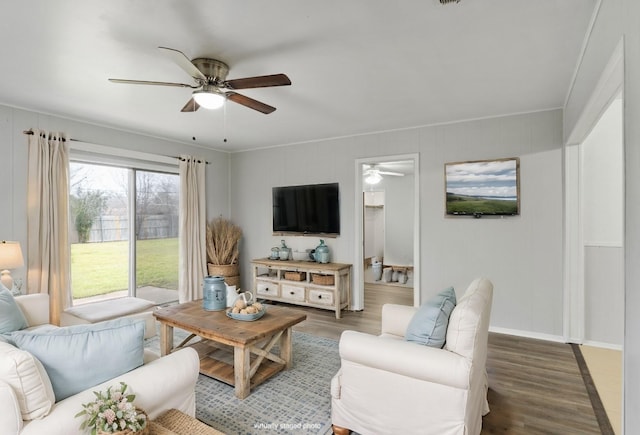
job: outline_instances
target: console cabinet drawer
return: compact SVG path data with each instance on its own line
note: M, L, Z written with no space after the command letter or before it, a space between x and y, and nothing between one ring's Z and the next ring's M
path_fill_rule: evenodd
M301 302L305 300L305 288L301 287L286 285L282 285L282 289L281 296L284 299L295 301L301 301Z
M279 296L279 287L277 283L267 282L257 282L256 287L256 292L258 295L269 296L275 296L275 297Z
M309 301L313 303L319 304L334 305L334 293L332 292L313 289L309 289Z

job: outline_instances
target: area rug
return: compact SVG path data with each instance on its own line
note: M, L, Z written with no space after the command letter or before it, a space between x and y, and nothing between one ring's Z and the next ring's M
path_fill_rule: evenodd
M242 400L236 398L233 387L200 374L196 387L196 418L227 434L331 434L330 407L330 381L340 367L337 341L293 331L293 367L277 374L254 389L248 397ZM155 337L147 341L146 345L157 351L159 340ZM181 342L181 331L176 330L175 343Z

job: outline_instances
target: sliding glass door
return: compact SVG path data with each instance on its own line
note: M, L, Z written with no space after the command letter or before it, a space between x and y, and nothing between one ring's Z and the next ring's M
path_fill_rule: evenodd
M124 168L81 162L72 162L70 166L70 193L71 213L70 226L72 265L71 269L73 299L75 304L130 295L145 298L161 304L177 300L178 264L178 225L179 175L132 168Z
M178 278L178 221L179 199L179 176L175 174L160 173L138 170L135 174L135 241L135 278L133 287L138 296L161 303L177 300Z

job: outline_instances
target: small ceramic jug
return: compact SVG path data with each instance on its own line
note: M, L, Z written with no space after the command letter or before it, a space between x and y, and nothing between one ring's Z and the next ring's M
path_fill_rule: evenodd
M224 310L226 307L226 286L224 282L224 277L220 276L208 276L204 278L203 289L203 309L207 311L215 311Z

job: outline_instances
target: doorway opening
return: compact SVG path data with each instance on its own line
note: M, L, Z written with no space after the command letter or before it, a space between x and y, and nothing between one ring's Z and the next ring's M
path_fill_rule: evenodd
M355 311L364 309L364 294L367 290L386 293L383 297L392 296L391 302L419 305L419 235L418 154L411 154L368 159L360 159L356 161L356 250L354 269L354 285L352 306Z
M620 40L592 93L586 106L566 140L564 156L565 176L565 297L565 341L581 344L581 350L613 430L618 433L622 425L624 370L622 362L624 358L625 292L625 241L624 125L624 104L623 100L624 74L624 46ZM608 312L603 316L601 307L606 305Z

